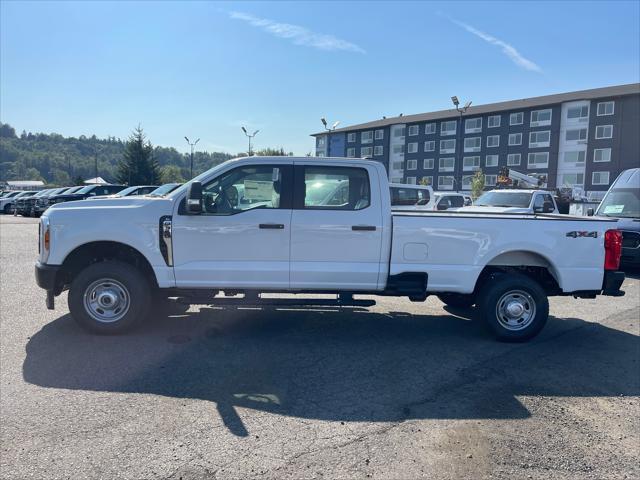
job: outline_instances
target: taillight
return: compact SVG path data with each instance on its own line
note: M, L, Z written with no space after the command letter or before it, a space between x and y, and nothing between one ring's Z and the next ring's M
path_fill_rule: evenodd
M619 268L622 249L622 233L617 230L607 230L605 233L605 239L604 243L605 249L605 255L604 270L618 270Z

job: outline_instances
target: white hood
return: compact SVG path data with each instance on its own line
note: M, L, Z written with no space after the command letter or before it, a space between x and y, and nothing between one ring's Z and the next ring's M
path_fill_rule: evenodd
M530 213L529 208L524 207L504 207L482 206L466 206L458 209L458 211L463 213L466 212L492 213Z

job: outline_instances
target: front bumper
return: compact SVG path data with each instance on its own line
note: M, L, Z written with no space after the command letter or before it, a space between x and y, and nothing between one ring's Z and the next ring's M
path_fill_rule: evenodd
M54 297L60 293L57 288L57 276L61 267L54 265L47 265L40 262L36 262L35 271L36 282L38 286L46 290L47 294L46 301L46 305L48 309L53 310L55 305Z
M624 296L625 292L620 289L625 279L625 275L624 272L618 271L605 271L603 282L602 291L602 295L613 296Z

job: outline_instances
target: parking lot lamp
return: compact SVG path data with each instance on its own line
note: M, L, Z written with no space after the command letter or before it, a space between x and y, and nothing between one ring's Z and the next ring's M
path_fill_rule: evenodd
M194 143L190 142L189 138L185 136L184 138L190 146L190 178L193 178L193 169L194 149L195 145L200 141L199 137Z
M473 101L469 101L462 107L460 107L460 103L457 96L452 96L451 100L459 114L459 124L456 143L457 143L456 148L456 167L454 170L454 182L457 177L457 172L463 172L462 163L462 157L464 145L463 144L463 115L468 109L471 105ZM460 185L462 185L461 178L460 174Z

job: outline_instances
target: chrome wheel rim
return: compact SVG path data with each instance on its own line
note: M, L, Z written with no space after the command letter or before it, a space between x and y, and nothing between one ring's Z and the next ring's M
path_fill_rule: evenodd
M536 305L534 299L529 293L519 290L516 290L507 292L501 296L497 303L496 310L497 319L500 325L504 328L511 331L519 331L525 329L532 323L536 313Z
M130 306L130 296L126 287L121 283L113 279L106 278L98 280L89 285L85 291L84 298L84 304L86 312L95 320L101 323L111 323L116 322L124 317L128 311Z

